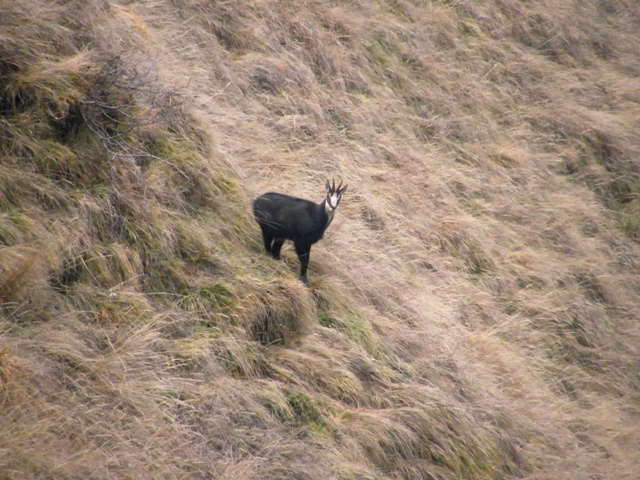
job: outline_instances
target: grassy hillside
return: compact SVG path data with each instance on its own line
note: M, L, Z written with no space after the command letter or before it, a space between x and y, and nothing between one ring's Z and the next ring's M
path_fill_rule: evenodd
M640 8L635 0L278 1L230 2L192 1L0 0L0 479L104 479L141 478L353 480L410 479L513 479L634 480L640 470ZM292 248L285 246L283 263L267 258L249 205L252 198L270 189L320 201L327 177L350 184L326 237L312 249L309 289L297 279L298 263Z

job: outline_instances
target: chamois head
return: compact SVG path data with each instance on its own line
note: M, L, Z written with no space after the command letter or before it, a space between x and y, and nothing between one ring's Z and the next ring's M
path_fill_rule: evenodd
M331 185L328 179L326 183L326 188L327 192L325 206L328 214L333 214L337 208L340 202L342 194L347 190L348 185L342 186L342 180L337 188L336 188L334 179Z

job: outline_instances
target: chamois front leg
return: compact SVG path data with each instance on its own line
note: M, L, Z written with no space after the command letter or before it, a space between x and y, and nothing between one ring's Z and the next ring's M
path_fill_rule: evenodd
M280 239L276 238L273 243L271 251L272 255L274 259L280 259L280 255L281 249L285 240L286 239Z
M300 262L301 267L300 276L300 280L306 285L308 285L308 281L306 273L307 271L310 255L311 244L305 243L295 243L295 249Z
M272 252L272 246L273 237L264 229L262 229L262 233L263 237L264 247L268 255L273 255Z

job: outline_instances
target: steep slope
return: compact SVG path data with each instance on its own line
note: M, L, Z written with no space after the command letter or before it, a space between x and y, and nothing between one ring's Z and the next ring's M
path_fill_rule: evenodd
M640 11L633 1L369 1L141 2L6 0L0 2L0 465L3 478L443 479L635 479L640 445L640 246ZM251 217L250 198L271 189L320 200L326 177L342 178L350 185L327 235L312 251L309 289L296 280L297 260L289 247L279 263L262 254L259 229Z

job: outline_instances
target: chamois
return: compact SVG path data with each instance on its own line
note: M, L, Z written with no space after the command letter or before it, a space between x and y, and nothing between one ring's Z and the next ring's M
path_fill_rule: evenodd
M257 198L253 203L254 216L261 229L266 253L276 259L280 259L280 251L285 240L292 240L301 266L300 279L306 286L308 282L306 274L309 262L311 246L322 238L325 231L333 219L336 210L340 202L342 194L347 190L347 184L342 188L342 183L336 188L334 179L332 185L327 179L326 186L326 198L319 204L303 199L279 193L269 192Z

